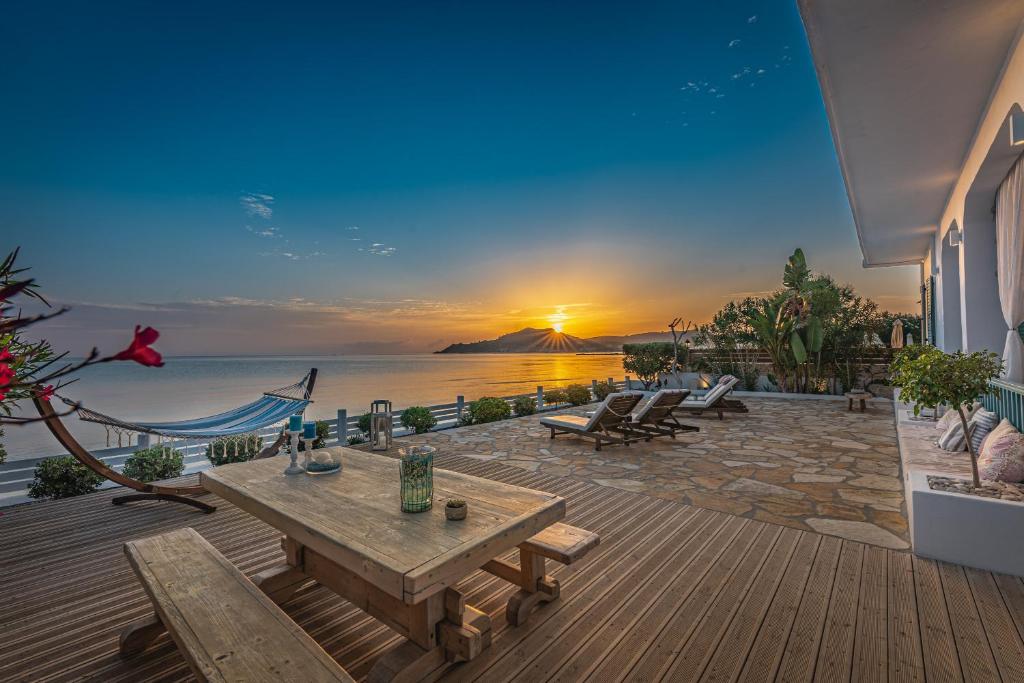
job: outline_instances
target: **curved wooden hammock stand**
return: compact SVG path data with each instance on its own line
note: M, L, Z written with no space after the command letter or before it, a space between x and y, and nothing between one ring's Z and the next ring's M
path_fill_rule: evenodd
M75 459L97 474L115 483L137 491L138 493L114 497L111 502L115 505L122 505L129 502L148 500L161 500L179 503L194 507L207 514L214 512L217 507L190 497L209 493L201 486L168 486L141 482L118 472L105 464L77 441L71 434L49 402L34 397L33 402L37 410L54 437ZM272 445L262 450L256 457L261 458L274 456L287 439L286 434L281 434ZM317 372L314 368L310 374L305 390L306 396L311 395Z

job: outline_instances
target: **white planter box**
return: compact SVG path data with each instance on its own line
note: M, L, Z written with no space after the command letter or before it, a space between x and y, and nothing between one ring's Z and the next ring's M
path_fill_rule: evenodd
M1024 576L1024 544L1019 543L1019 537L1024 524L1024 503L932 490L928 486L926 471L910 471L908 483L908 510L914 554L935 559L996 572Z

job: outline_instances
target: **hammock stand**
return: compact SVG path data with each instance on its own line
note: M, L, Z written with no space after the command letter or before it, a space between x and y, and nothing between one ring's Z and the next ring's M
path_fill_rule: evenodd
M244 435L283 420L292 414L301 413L309 403L317 375L317 368L313 368L306 377L293 385L265 393L261 399L240 408L213 416L186 421L163 423L129 423L82 408L77 409L80 419L101 424L119 431L137 432L172 438L204 438L213 439L240 434ZM49 402L34 397L33 403L52 434L70 455L95 473L115 483L134 490L138 493L114 497L111 502L115 505L144 500L163 500L192 506L208 514L215 511L216 507L190 497L207 493L202 486L169 486L141 482L118 472L104 463L76 440L71 434ZM273 444L262 450L256 457L263 458L275 455L288 438L282 433ZM61 398L66 404L74 406L73 402Z

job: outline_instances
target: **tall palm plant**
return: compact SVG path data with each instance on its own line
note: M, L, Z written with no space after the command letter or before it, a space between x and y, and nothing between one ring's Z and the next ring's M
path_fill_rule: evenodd
M768 354L780 391L789 391L789 376L793 364L790 344L793 337L795 322L793 317L784 314L785 301L777 297L764 301L761 308L747 314L747 322L760 347Z

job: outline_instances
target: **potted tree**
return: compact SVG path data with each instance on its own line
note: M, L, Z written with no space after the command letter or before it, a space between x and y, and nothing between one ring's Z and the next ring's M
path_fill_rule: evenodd
M941 405L946 405L958 412L970 457L974 489L981 487L977 463L977 455L971 442L965 409L969 409L977 398L988 391L988 385L991 380L998 378L1004 366L996 354L985 352L964 353L960 350L949 355L934 347L917 345L905 348L896 355L891 366L892 384L902 390L901 399L914 402L914 415L919 415L922 408L936 409Z

